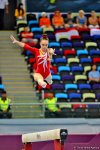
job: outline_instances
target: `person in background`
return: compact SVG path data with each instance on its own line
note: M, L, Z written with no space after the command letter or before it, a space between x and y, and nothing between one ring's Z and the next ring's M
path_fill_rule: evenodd
M0 30L3 30L4 28L4 14L6 11L7 16L9 12L8 9L8 0L0 0Z
M89 28L99 28L99 24L98 19L96 15L96 12L95 11L91 11L91 15L88 20L89 26Z
M51 27L51 23L49 18L47 17L46 12L42 12L41 15L41 17L39 21L39 24L41 28L46 28L44 27L50 28Z
M52 25L53 25L55 29L60 28L64 28L64 20L60 12L61 11L56 10L54 13L53 17L52 18Z
M12 114L9 110L11 109L10 106L11 101L8 97L7 99L6 91L4 91L3 90L2 95L0 99L0 118L12 118Z
M96 70L96 65L94 63L92 66L92 71L90 71L88 75L90 84L93 85L95 83L100 83L100 72Z
M32 44L32 46L36 46L38 42L38 40L33 38L34 36L33 31L32 33L29 29L29 27L24 27L24 31L22 31L20 35L21 41L30 45Z
M56 99L53 95L53 93L48 93L48 99L47 97L44 101L45 107L46 105L47 110L49 113L50 117L59 117L61 110L57 105L57 97Z
M66 15L66 19L65 17L64 20L65 25L64 23L65 28L69 28L76 27L76 25L73 20L72 15L71 11L70 13L69 11Z
M80 28L87 28L87 19L85 15L84 16L85 12L82 10L80 10L79 13L79 15L76 19L77 27Z
M15 9L15 14L14 15L16 19L25 19L26 13L26 12L23 7L23 4L21 3L20 2L17 9Z

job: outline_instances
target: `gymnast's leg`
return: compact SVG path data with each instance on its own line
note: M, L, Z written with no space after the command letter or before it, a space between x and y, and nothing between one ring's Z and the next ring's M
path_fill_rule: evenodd
M44 88L45 88L47 84L48 83L44 82L43 76L39 73L34 73L33 76L34 76L34 80L38 82L38 84Z

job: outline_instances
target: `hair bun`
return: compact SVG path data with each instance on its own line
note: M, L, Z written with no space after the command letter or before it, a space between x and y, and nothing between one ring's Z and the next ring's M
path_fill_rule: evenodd
M47 34L43 34L42 37L42 38L47 39L48 38Z
M47 35L48 34L42 34L42 38L41 36L40 41L43 40L48 40L49 42L49 39Z

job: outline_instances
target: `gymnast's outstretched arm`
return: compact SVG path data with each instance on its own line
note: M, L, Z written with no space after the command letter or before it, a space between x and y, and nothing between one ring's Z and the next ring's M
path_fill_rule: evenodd
M16 39L15 37L11 35L10 37L13 43L17 43L20 47L24 48L24 50L28 50L33 53L36 54L37 49L32 47L25 43L21 42L17 40Z
M17 40L16 39L15 37L11 35L10 37L13 43L17 43L20 47L24 47L25 45L26 44Z

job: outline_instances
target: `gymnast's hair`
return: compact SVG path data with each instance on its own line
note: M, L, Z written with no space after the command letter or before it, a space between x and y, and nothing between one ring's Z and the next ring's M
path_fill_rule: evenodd
M42 38L41 36L40 41L45 40L49 41L49 39L47 35L48 34L42 34Z

